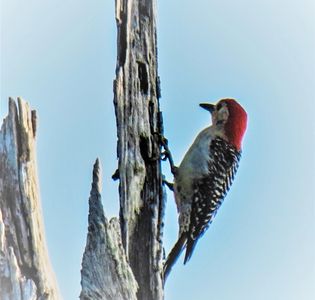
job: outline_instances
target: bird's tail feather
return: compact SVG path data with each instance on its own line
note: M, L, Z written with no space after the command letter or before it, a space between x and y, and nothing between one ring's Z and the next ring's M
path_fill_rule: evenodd
M182 233L178 240L172 249L168 256L166 261L164 265L164 282L165 282L173 266L179 257L184 248L186 243L187 237L185 233Z
M186 251L184 260L184 264L186 264L190 259L193 253L195 247L197 243L197 239L188 238L187 240L186 247Z

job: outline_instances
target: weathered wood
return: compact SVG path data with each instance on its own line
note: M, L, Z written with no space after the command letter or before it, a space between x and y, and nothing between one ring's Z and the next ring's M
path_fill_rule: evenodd
M13 99L9 99L9 112L2 125L0 133L0 299L10 300L27 299L60 299L55 278L49 260L45 239L38 185L36 159L35 137L36 133L36 111L31 111L28 104L18 97L18 107Z
M86 247L83 257L81 275L81 281L82 291L80 297L81 300L101 300L106 299L129 300L136 300L136 294L138 287L128 263L121 240L119 222L117 218L112 218L109 223L105 217L101 200L101 189L99 159L94 163L92 187L89 200L89 207L88 234Z
M157 72L156 25L156 0L116 0L116 17L118 32L118 50L116 72L116 79L114 83L114 100L117 124L118 143L117 148L119 171L120 221L115 218L108 222L105 218L101 202L99 171L99 162L95 162L90 200L89 225L86 249L83 258L81 276L82 290L80 300L116 299L163 300L162 260L162 236L164 205L160 159L160 150L159 136L162 131L162 123L159 105L159 80ZM8 300L27 299L60 299L57 287L47 254L39 197L35 155L36 113L30 111L28 104L18 98L19 110L11 98L9 104L9 115L4 121L0 134L0 299Z
M138 295L138 300L163 299L162 268L162 232L164 205L161 170L159 137L157 133L161 132L162 123L159 105L159 80L157 72L156 23L156 5L155 0L116 0L116 19L118 31L117 48L116 80L114 82L114 100L117 124L119 171L120 183L119 187L120 199L120 222L123 242L131 267L139 286Z

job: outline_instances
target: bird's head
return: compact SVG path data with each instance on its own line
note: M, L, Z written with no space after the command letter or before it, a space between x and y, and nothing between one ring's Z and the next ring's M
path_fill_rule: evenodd
M231 144L235 146L237 150L240 150L243 137L246 130L247 124L247 113L243 108L236 100L232 99L221 99L217 104L201 103L200 106L207 110L211 113L213 126L220 137L224 138Z

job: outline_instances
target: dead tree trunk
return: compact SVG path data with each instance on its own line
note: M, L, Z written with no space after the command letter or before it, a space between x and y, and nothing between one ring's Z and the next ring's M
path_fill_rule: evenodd
M49 262L45 239L39 196L36 163L35 139L36 131L36 116L35 111L31 111L27 103L18 97L18 109L14 100L9 99L9 113L3 122L0 133L0 299L12 300L27 299L60 299L55 279Z
M114 100L117 123L118 146L117 144L120 205L120 220L121 238L124 250L120 254L120 260L128 262L138 286L136 297L140 300L158 300L163 299L162 268L162 233L164 206L164 201L160 160L160 152L159 135L162 130L162 122L159 107L159 82L157 72L156 26L156 11L155 0L116 0L116 19L118 28L116 78L114 82ZM115 260L112 246L107 237L111 235L111 230L105 220L92 214L100 210L92 209L96 202L91 202L93 189L92 187L90 202L89 232L86 250L84 255L82 273L82 288L81 299L95 299L89 295L94 295L101 290L109 289L110 284L95 285L92 280L98 272L89 261L101 261L101 266L115 266ZM110 267L105 267L109 274L103 274L103 278L117 278L117 269ZM101 293L105 299L117 299L117 290L112 295ZM97 242L95 247L91 247L92 242L99 239L99 235L104 236L104 244ZM91 231L100 220L104 229ZM122 278L120 284L129 284ZM130 271L125 265L124 271ZM130 289L134 289L133 280ZM119 239L117 231L114 235ZM121 296L124 291L119 291Z
M120 203L120 232L117 232L118 224L116 219L112 220L108 223L104 217L101 206L96 185L92 185L90 201L89 230L86 248L82 265L82 288L81 299L131 299L146 300L163 300L162 265L162 235L164 204L160 158L160 134L162 130L162 122L159 107L159 82L157 70L156 27L155 19L156 13L155 0L116 0L116 20L118 28L116 78L114 82L114 100L117 124L118 145L117 143L118 168ZM122 241L123 248L114 247L110 237L117 241ZM130 273L134 276L120 276ZM96 282L94 278L103 278ZM126 291L129 291L129 296L126 298ZM116 224L114 229L110 224ZM95 165L94 174L98 167ZM120 261L125 263L116 264Z
M156 5L155 0L116 0L116 20L118 28L116 78L114 82L114 99L117 123L119 168L120 218L122 239L131 267L139 286L138 299L163 299L162 271L162 227L164 207L160 158L159 134L162 129L159 105L159 79L157 73L156 20Z

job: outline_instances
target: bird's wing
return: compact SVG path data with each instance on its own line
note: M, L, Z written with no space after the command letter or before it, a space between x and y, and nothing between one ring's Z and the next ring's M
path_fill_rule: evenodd
M192 209L190 217L189 231L187 234L187 238L186 251L184 263L186 263L190 258L193 252L195 246L198 240L208 228L222 203L225 196L230 187L237 169L241 153L225 141L219 138L217 138L210 143L210 156L211 158L208 165L209 172L197 180L193 184L194 188L192 205Z

